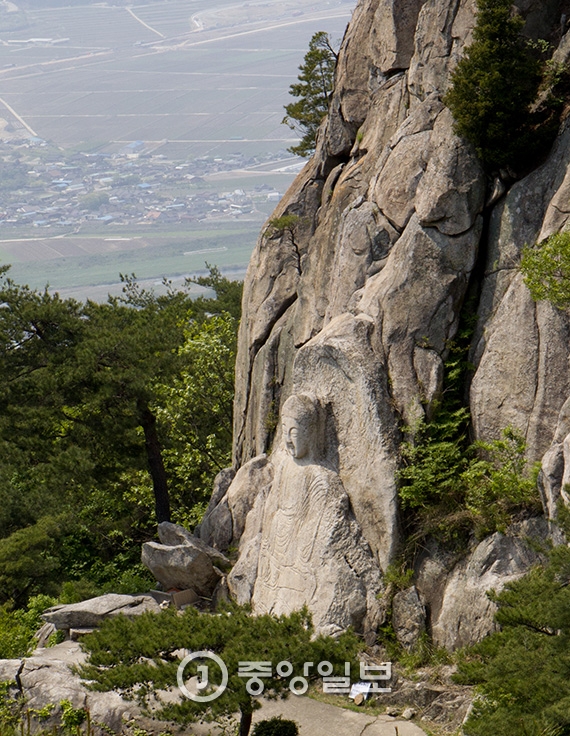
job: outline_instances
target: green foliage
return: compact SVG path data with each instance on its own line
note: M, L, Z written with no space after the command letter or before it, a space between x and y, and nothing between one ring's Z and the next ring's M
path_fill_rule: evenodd
M501 593L492 597L498 605L497 620L502 629L465 652L459 666L457 678L460 683L477 685L479 696L464 729L466 736L510 736L514 733L530 736L559 734L563 736L570 734L570 560L570 550L566 545L551 550L548 564L533 570L522 579L508 584Z
M0 191L15 191L23 188L27 185L28 178L26 174L26 170L23 165L18 162L10 163L1 161L0 164ZM0 24L2 17L2 12L0 9Z
M86 721L87 715L86 710L82 708L78 709L74 708L72 704L69 700L60 700L61 714L61 722L65 730L71 733L79 733L79 727Z
M125 278L124 294L103 304L81 303L13 283L4 266L0 271L0 445L3 459L0 475L0 602L12 600L20 607L37 592L57 593L66 581L76 590L65 594L75 598L109 591L138 592L151 582L140 566L140 544L152 537L161 499L174 504L177 521L198 522L216 472L228 462L231 439L231 413L236 334L242 287L227 280L215 269L197 281L214 293L192 301L187 292L170 289L162 297L141 288L132 277Z
M285 232L294 233L300 221L300 217L293 214L286 214L280 217L269 220L267 233L273 236L282 236Z
M106 192L99 191L95 192L91 192L79 199L79 206L85 209L92 211L98 210L101 206L109 203L109 196Z
M559 308L567 308L570 304L570 232L561 232L552 235L540 244L533 248L525 247L521 263L521 268L525 282L529 289L534 300L547 300Z
M201 323L193 322L185 329L185 340L178 350L184 366L178 375L170 383L157 386L157 416L169 438L168 447L164 450L165 464L171 480L172 492L177 510L174 515L176 521L192 526L200 521L197 511L204 508L211 492L213 477L223 468L231 465L232 415L234 370L237 342L237 320L228 313L221 313Z
M473 41L451 76L452 86L443 99L454 115L456 132L471 142L485 165L491 169L515 163L528 152L532 137L530 107L537 95L540 82L540 64L520 34L524 21L520 16L513 14L511 0L477 0L478 12Z
M304 62L299 68L298 82L290 85L290 94L298 100L285 106L286 115L282 121L302 135L301 141L287 150L301 156L309 156L313 153L316 143L316 134L323 119L327 115L334 81L334 77L337 55L333 48L328 34L324 32L318 32L313 35L309 44L309 49L304 58Z
M431 423L421 422L415 434L414 443L405 443L402 449L402 456L405 464L398 475L402 483L400 494L403 508L415 511L416 532L421 536L434 535L444 542L458 542L473 529L479 539L497 531L504 531L515 513L523 509L539 510L539 500L536 481L538 468L529 473L525 456L526 445L522 436L511 427L505 428L500 439L465 446L465 436L459 433L464 425L463 415L454 414L441 425L437 419Z
M391 563L387 568L383 577L385 585L391 585L397 591L405 590L413 584L413 580L414 572L412 568L408 568L406 562L404 561L397 563Z
M293 720L283 720L280 716L263 720L257 723L254 727L253 732L253 736L298 736L299 732L297 725Z
M442 647L436 647L427 632L423 632L411 650L407 650L400 646L393 652L393 659L398 661L401 666L412 676L420 667L434 667L451 664L452 658L449 652Z
M41 708L28 708L22 698L14 697L15 682L5 681L0 683L0 733L5 736L94 736L94 732L89 711L83 708L76 709L69 700L62 700L59 704L59 711L56 715L58 724L42 728L41 724L48 720L52 719L57 706L53 703L48 703ZM102 724L98 724L103 732L115 733ZM140 736L145 736L146 732L141 732Z
M408 530L409 544L413 546L425 537L433 535L443 543L463 547L474 530L479 539L497 530L504 530L513 515L522 509L536 509L539 503L535 469L530 472L526 465L524 440L513 428L507 427L500 438L492 441L471 443L469 439L470 413L462 404L462 393L466 375L471 367L466 359L474 323L467 303L456 340L449 345L449 354L445 363L444 390L442 399L432 410L430 421L422 420L413 427L404 428L408 437L401 447L401 467L398 475L400 484L399 494Z
M214 313L216 314L229 313L238 323L241 316L241 306L243 287L243 282L235 281L224 278L217 267L206 263L209 272L208 276L202 276L188 279L186 283L195 284L210 289L213 293L214 297L199 297L194 299L192 303L192 312L196 319L202 319L206 316Z
M5 604L0 607L0 659L18 658L25 656L31 651L34 645L34 635L43 623L40 614L47 608L55 604L56 600L44 594L30 598L26 609L12 610L11 604Z
M61 562L58 552L58 545L65 532L65 518L59 517L43 516L35 523L25 528L19 529L0 541L0 584L2 591L0 599L6 601L13 600L20 604L30 596L44 592L54 594L58 591L53 581L61 574Z
M189 700L174 704L163 704L157 716L183 724L198 720L211 720L240 711L243 724L247 722L257 705L246 689L246 679L238 676L239 661L270 661L273 665L273 676L264 680L265 694L274 697L288 695L288 678L278 677L274 668L280 661L290 661L296 673L302 672L304 662L329 661L336 667L345 662L354 662L360 644L352 633L346 633L337 638L315 636L309 615L306 610L286 616L252 616L242 608L234 607L215 615L200 612L189 606L181 616L176 611L168 610L158 614L147 614L131 619L120 617L106 621L100 629L84 639L84 645L89 653L88 664L81 668L81 674L96 690L114 690L145 703L162 688L175 686L179 662L177 651L184 648L193 651L209 650L220 656L227 668L229 677L227 688L221 696L207 703L199 703ZM197 674L196 663L190 663L184 673L186 678ZM219 683L215 672L210 672L210 682ZM319 676L313 668L308 678L314 679Z
M469 413L464 407L455 411L437 414L432 422L421 420L412 428L406 430L411 439L403 444L401 452L403 467L399 475L401 481L400 498L404 509L426 508L432 506L442 500L454 499L457 492L457 479L468 466L465 451Z
M462 475L461 480L465 487L465 506L474 516L478 536L482 537L497 531L505 531L515 509L536 507L537 512L540 512L537 490L537 478L540 464L534 467L531 472L527 472L527 463L525 457L526 444L522 436L510 426L503 430L501 439L488 442L478 441L471 446L472 451L476 451Z
M16 729L20 721L21 707L22 703L13 697L14 688L17 686L15 681L0 681L0 733L4 736L16 736L17 732Z

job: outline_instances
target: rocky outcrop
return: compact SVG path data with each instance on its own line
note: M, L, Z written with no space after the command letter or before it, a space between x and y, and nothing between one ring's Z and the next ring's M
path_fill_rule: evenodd
M539 550L547 535L547 524L542 518L536 518L512 525L505 534L497 532L483 540L461 559L457 560L433 547L421 556L416 569L416 584L420 599L426 608L428 629L435 645L451 649L473 644L498 628L493 618L497 607L486 594L490 589L498 593L508 582L518 579L533 566L544 560Z
M416 587L414 586L399 592L394 596L392 603L392 624L398 640L403 647L409 650L414 648L418 643L422 635L426 630L426 614L425 609L420 600Z
M26 709L38 710L52 704L54 709L49 719L44 722L44 727L59 723L61 700L67 700L77 709L88 708L93 726L93 733L97 736L102 736L111 729L116 733L122 733L124 721L131 716L133 704L125 703L117 693L98 693L88 691L82 683L78 675L71 672L71 667L81 664L86 660L78 642L67 641L47 649L39 649L29 658L21 660L17 678L19 690L25 698Z
M154 598L148 595L141 595L137 596L113 594L107 594L78 603L58 605L47 609L41 616L46 623L51 624L57 630L69 631L73 629L91 629L100 625L104 619L118 615L136 616L146 612L158 613L160 609Z
M538 242L565 227L570 213L565 216L558 203L570 166L570 129L564 129L556 141L550 157L543 165L524 179L516 183L491 214L484 276L478 314L478 327L472 349L472 359L477 368L471 385L470 403L476 436L487 438L498 437L502 428L511 425L520 431L527 441L529 460L539 460L553 442L563 407L570 394L569 348L570 320L567 314L545 302L533 302L518 270L523 245Z
M228 577L229 589L241 604L251 604L257 613L284 614L309 605L316 628L323 633L334 634L351 626L365 634L374 630L382 615L377 597L383 588L377 558L367 541L342 478L323 456L323 449L328 444L326 415L317 396L301 392L290 397L283 407L282 449L272 454L272 481L255 498L240 540L240 557ZM237 475L224 500L232 510L241 505L241 493L233 493L232 486L240 480ZM250 471L255 468L258 476L266 476L267 467L265 459L263 464L250 462Z
M173 724L158 720L152 713L143 712L135 700L124 699L116 692L98 692L88 689L88 683L80 679L77 668L85 664L88 657L76 641L67 641L48 648L39 648L27 658L14 660L0 660L0 676L3 681L11 680L15 684L10 690L11 696L21 698L25 722L31 733L61 732L62 701L68 701L74 709L89 711L89 733L93 736L135 736L142 733L152 736L168 733ZM212 733L210 725L197 726L192 729L193 734L204 736ZM163 691L159 694L171 702L179 700L175 690L167 693ZM44 708L43 716L37 713ZM82 730L87 729L84 723Z
M184 590L193 590L198 596L211 597L222 576L222 572L218 566L225 567L230 563L225 556L182 527L168 522L163 522L158 525L159 542L148 542L143 544L141 559L143 564L150 570L165 590L175 589Z
M203 540L221 550L238 547L239 555L228 582L234 596L257 610L287 610L306 602L326 631L356 620L363 629L381 617L366 590L381 590L380 576L397 554L403 538L396 485L402 426L430 416L444 389L444 364L457 331L467 291L478 300L476 326L469 357L475 369L464 393L470 404L474 438L494 439L510 424L526 438L529 461L543 460L541 487L546 515L553 521L570 473L570 432L566 403L570 396L570 321L567 314L544 303L534 304L518 270L522 248L565 227L570 216L570 127L565 124L544 164L518 182L504 172L488 179L469 144L455 134L451 114L441 102L453 69L473 35L476 0L360 0L342 43L329 115L320 129L316 151L273 215L296 215L294 233L263 229L246 274L236 373L234 433L235 478L211 503L201 531ZM484 586L498 587L524 572L534 559L511 534L486 539L462 560L448 560L434 579L439 598L428 600L418 578L419 604L428 606L428 627L438 642L450 649L488 633L494 625ZM323 416L322 446L315 448L311 470L288 453L283 408L292 396L311 395ZM515 4L526 21L524 32L533 38L556 35L562 4L519 0ZM312 539L311 554L288 551L279 528L290 528L290 538L302 546ZM327 509L306 496L313 483L330 503ZM337 609L323 592L328 585L348 603ZM564 36L557 54L566 60L570 43ZM343 565L350 554L360 561L349 573ZM423 566L439 565L438 553ZM290 572L277 574L277 561Z

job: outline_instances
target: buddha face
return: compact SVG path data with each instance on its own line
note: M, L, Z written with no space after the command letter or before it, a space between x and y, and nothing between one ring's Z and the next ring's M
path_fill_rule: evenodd
M296 459L301 459L305 457L309 454L310 444L307 430L294 416L284 416L282 422L283 435L286 447L290 455Z
M317 405L315 399L306 394L300 394L289 397L282 407L282 430L283 438L287 452L294 458L298 460L313 457L317 439Z

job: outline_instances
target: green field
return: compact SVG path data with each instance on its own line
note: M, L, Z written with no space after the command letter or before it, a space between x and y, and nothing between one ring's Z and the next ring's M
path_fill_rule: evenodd
M39 289L49 284L58 289L116 283L120 274L135 274L142 279L159 279L164 276L173 277L191 275L205 271L205 262L217 264L226 271L245 271L260 224L234 223L187 231L187 233L152 230L130 232L118 231L56 240L47 238L13 243L0 242L0 261L12 264L11 275L17 281ZM52 250L51 257L44 257L47 250Z

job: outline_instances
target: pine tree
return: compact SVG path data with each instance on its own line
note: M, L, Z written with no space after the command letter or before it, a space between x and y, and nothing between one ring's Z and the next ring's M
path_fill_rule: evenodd
M282 122L302 134L301 142L287 150L293 153L305 157L311 156L315 148L317 131L323 119L328 112L331 94L333 89L334 77L337 55L333 48L328 34L322 31L314 34L309 44L309 49L304 58L304 62L299 68L298 82L290 85L290 95L300 99L285 106L286 114Z
M239 674L240 662L261 662L270 664L272 673L263 679L265 698L288 697L292 676L305 676L308 681L318 679L318 663L329 662L337 673L344 674L344 663L355 663L360 646L358 638L349 631L335 638L315 634L307 609L278 617L270 615L252 616L243 608L234 606L217 614L201 613L192 607L186 608L182 614L170 609L158 614L146 614L130 619L120 616L107 620L99 630L84 638L83 643L89 654L88 664L81 668L81 675L95 689L101 691L114 690L123 694L136 695L142 705L149 705L156 696L160 701L160 691L175 686L180 662L179 651L184 649L194 652L208 651L220 657L228 671L227 685L220 696L207 702L186 699L181 702L163 704L154 716L185 725L197 720L215 720L240 712L239 736L249 736L253 713L260 705L247 687L248 677ZM208 673L208 683L217 690L221 684L220 672L213 665ZM197 663L196 659L184 668L184 679L197 674ZM277 664L289 662L292 672L288 675L279 675ZM305 662L312 664L305 675Z
M530 140L530 106L536 97L540 81L540 64L521 35L524 20L519 15L513 15L511 0L477 0L478 13L473 42L451 76L452 85L443 100L454 116L456 133L473 143L481 160L490 169L516 163L522 153L527 153Z
M490 595L498 604L497 621L503 630L488 637L464 654L457 678L460 683L477 685L479 693L472 712L463 730L466 736L568 736L570 732L570 549L563 545L551 550L548 565L535 569L522 579L509 583L499 595Z

